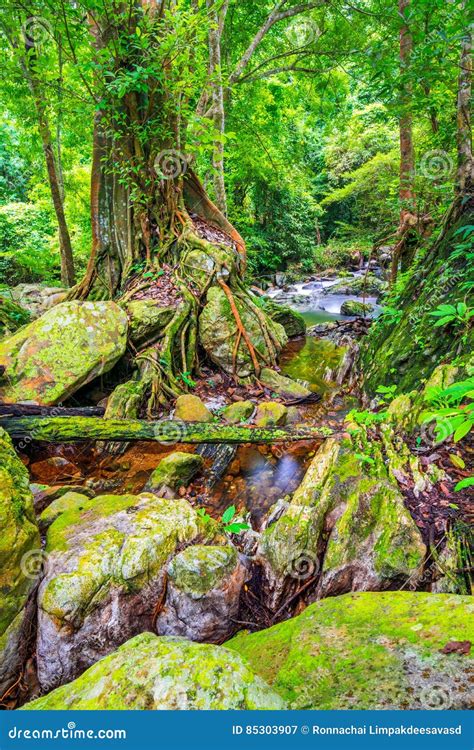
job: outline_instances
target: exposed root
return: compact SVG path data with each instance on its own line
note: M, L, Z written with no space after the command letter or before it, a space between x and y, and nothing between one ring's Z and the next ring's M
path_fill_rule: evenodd
M222 278L218 278L218 282L226 295L236 322L237 327L247 346L254 368L256 376L260 375L261 368L257 358L255 349L243 324L231 290Z

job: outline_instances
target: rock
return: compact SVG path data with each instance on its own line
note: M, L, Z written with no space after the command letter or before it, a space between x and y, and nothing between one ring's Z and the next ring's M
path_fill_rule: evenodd
M127 303L126 307L129 317L129 325L130 339L136 346L151 340L155 336L166 327L173 317L176 311L174 307L159 307L153 299L145 299L143 300L134 300Z
M291 338L304 335L306 331L306 324L302 315L288 306L279 304L267 298L264 302L264 309L273 321L281 325L284 329L288 338Z
M200 340L209 358L217 365L230 374L233 372L234 348L237 332L237 325L228 300L223 290L219 287L211 287L207 294L207 302L200 316L199 329ZM287 337L283 327L269 318L264 311L255 306L255 310L251 307L244 305L236 296L235 301L243 324L255 349L261 353L263 359L268 360L270 356L265 338L263 334L259 315L265 317L277 354L287 342ZM242 336L236 358L236 370L238 377L247 377L252 374L254 370L250 354Z
M43 689L48 689L71 680L96 661L136 634L153 628L153 611L162 594L165 566L179 544L189 543L201 533L201 522L194 509L183 499L167 500L146 492L139 495L103 496L87 500L76 496L77 503L62 512L48 529L46 550L48 557L47 571L38 591L38 623L37 658L38 678Z
M15 453L10 437L0 427L0 628L0 696L18 678L26 655L29 621L34 615L28 601L41 569L43 558L39 534L34 515L32 494L29 487L28 472Z
M144 633L130 640L115 652L90 668L80 678L25 706L23 710L83 709L116 710L221 710L280 709L286 708L285 702L258 677L254 675L240 656L233 651L215 645L191 643L185 640L156 636L150 633Z
M404 499L395 480L390 478L377 445L373 444L368 463L358 447L348 439L339 442L331 437L322 446L312 461L300 486L295 492L287 511L261 535L260 553L267 578L270 604L273 608L296 586L306 579L318 577L318 596L328 596L356 590L383 590L400 586L409 581L416 585L422 573L422 563L426 551L418 530L404 504Z
M194 641L221 643L229 638L237 629L235 621L238 617L240 593L246 576L246 571L239 559L235 548L228 546L212 546L196 545L187 548L172 559L168 567L168 580L165 607L157 619L156 629L159 635L179 635Z
M21 326L30 322L31 317L29 312L18 304L9 296L8 297L8 290L5 294L0 294L0 337L10 335Z
M288 703L291 709L345 710L404 709L468 709L470 701L470 681L474 664L472 656L439 653L451 640L474 641L474 606L470 597L391 591L382 593L361 593L329 598L311 605L299 616L262 631L248 635L242 632L225 645L244 656L254 671L269 683Z
M357 316L364 317L374 311L374 307L372 304L359 302L355 300L347 300L341 305L341 309L340 311L341 315L353 316Z
M152 473L145 487L145 491L155 492L161 487L165 486L175 490L183 486L187 486L192 479L202 468L204 464L204 460L200 455L196 454L180 452L176 451L161 459L157 467Z
M11 288L10 292L13 299L20 305L30 313L32 317L37 318L56 304L63 302L68 289L56 287L47 287L41 284L31 284L23 283Z
M225 421L230 424L237 424L247 422L252 416L255 410L255 404L248 400L245 401L237 402L231 404L224 409L222 413L222 416Z
M0 342L0 364L5 366L7 377L3 379L0 389L0 399L7 403L27 401L47 405L51 405L63 401L80 388L102 374L110 370L124 353L126 348L128 324L126 314L113 302L82 302L74 301L59 304L35 321L24 327L13 336Z
M30 488L33 494L33 498L35 513L39 515L55 500L70 492L82 494L92 498L94 494L92 490L82 485L56 485L50 486L44 485L30 484Z
M198 422L205 423L213 421L213 415L198 396L191 394L185 394L178 397L175 407L174 419L189 422Z
M104 419L135 419L139 417L139 413L149 384L145 379L141 380L130 380L117 386L107 400Z
M45 508L39 517L39 526L43 532L63 513L73 509L82 510L86 501L90 500L90 495L74 491L68 491L61 495L51 502L47 508Z
M77 466L62 456L53 456L42 461L31 464L30 469L32 477L40 477L45 483L53 482L59 479L66 478L80 478L81 474Z
M270 389L274 392L283 397L289 399L303 399L311 396L311 391L305 386L289 378L284 376L269 368L263 368L260 374L259 379L263 385Z
M296 406L289 406L287 412L286 424L297 424L302 422L302 418L300 412Z
M323 291L324 294L338 294L358 296L369 296L379 298L387 289L388 284L371 273L366 275L358 276L348 279L344 279L335 284L325 288Z
M286 424L287 409L284 405L277 402L263 402L258 405L255 421L255 424L259 427L269 427Z

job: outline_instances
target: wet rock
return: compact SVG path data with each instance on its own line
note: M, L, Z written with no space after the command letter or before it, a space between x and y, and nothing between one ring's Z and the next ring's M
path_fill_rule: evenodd
M156 492L161 487L165 486L175 490L188 485L193 478L202 468L204 464L204 460L200 455L196 454L180 452L176 451L161 459L157 467L152 473L145 487L145 491Z
M130 380L117 386L107 400L106 409L104 418L109 419L134 419L138 418L140 409L144 399L148 385L147 380Z
M235 620L238 616L240 593L246 577L246 572L238 557L236 550L230 546L212 546L196 545L187 548L172 559L168 567L168 580L165 607L157 619L156 628L159 635L179 635L194 641L221 643L233 634L237 628Z
M291 338L304 335L306 331L306 324L302 315L288 306L279 304L269 299L265 299L264 306L265 310L272 320L280 324L284 329L288 338Z
M303 399L311 396L311 391L305 386L289 378L284 376L269 368L263 368L260 374L259 378L263 385L270 389L274 392L283 397L289 399Z
M33 498L35 513L39 516L51 502L69 492L77 492L91 498L94 494L92 490L81 485L55 485L51 486L34 484L30 484L30 489L33 494Z
M24 327L13 336L0 342L0 365L4 365L8 378L3 379L0 388L0 399L7 403L27 401L45 405L52 405L62 401L95 378L111 369L126 350L128 320L125 313L113 302L82 302L74 301L59 304L35 321Z
M199 329L200 340L209 358L216 364L230 374L233 372L234 348L237 332L237 325L228 300L222 288L212 287L207 293L207 302L200 316ZM266 340L263 334L260 317L264 316L271 333L274 345L278 353L287 342L287 336L282 326L270 319L263 310L257 307L253 309L236 298L235 301L240 317L253 345L267 361L270 357ZM236 356L236 369L238 377L246 377L252 374L254 370L250 354L242 336Z
M354 316L361 316L363 317L373 312L374 308L373 304L359 302L355 300L346 300L341 306L341 315Z
M301 615L263 631L249 635L241 633L225 645L244 656L254 671L269 683L288 703L291 709L343 710L348 709L467 709L471 700L469 687L474 663L472 656L440 653L441 649L451 640L474 641L473 618L474 607L471 597L433 595L428 594L390 591L382 593L349 594L320 601L308 607Z
M324 294L338 294L360 296L369 296L378 298L386 291L388 284L373 274L368 274L349 278L351 279L344 279L335 284L325 288Z
M277 402L273 402L263 402L258 405L257 411L255 419L255 424L259 427L269 427L286 424L287 412L287 408L282 404Z
M83 509L84 505L90 498L90 496L81 492L72 491L68 491L58 497L49 504L43 511L39 517L39 524L40 528L43 532L63 513L75 509L79 511Z
M27 470L15 453L11 440L4 430L0 427L0 627L0 696L4 693L19 675L26 655L28 629L28 621L32 615L28 600L40 572L43 559L38 528L36 524Z
M248 421L252 416L255 410L255 404L248 400L246 401L236 402L228 406L223 410L222 415L223 419L230 424L237 424Z
M213 415L199 397L192 394L185 394L177 398L174 417L177 420L181 420L187 422L198 422L205 423L213 421Z
M25 706L23 710L84 709L105 710L221 710L285 709L285 703L261 678L254 675L240 656L233 651L215 645L191 643L186 640L155 636L151 633L144 633L130 640L115 652L90 668L80 678Z
M260 553L265 571L270 604L273 608L294 588L310 578L318 580L318 596L327 596L359 590L382 590L396 587L410 580L414 585L421 576L425 548L416 525L404 505L404 500L395 481L388 476L379 448L374 444L368 463L360 448L347 439L340 442L332 438L327 440L313 459L300 487L295 492L287 510L276 523L265 530L261 540Z
M299 424L302 420L301 414L296 406L289 406L287 412L286 424Z
M151 340L161 332L171 320L175 312L175 307L160 307L153 299L146 299L142 300L134 300L127 303L126 307L129 317L129 327L130 337L132 341L136 346Z
M165 566L179 543L189 543L201 533L201 522L194 509L183 499L167 500L146 492L139 495L103 496L90 500L77 499L77 504L63 511L50 526L47 533L47 570L38 592L38 625L37 656L38 678L43 689L48 689L73 679L97 660L110 653L127 639L143 631L152 629L154 609L162 594Z

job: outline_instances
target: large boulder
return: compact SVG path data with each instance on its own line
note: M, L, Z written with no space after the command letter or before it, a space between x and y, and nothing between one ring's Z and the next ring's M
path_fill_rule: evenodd
M63 401L81 387L112 368L125 351L127 339L128 316L113 302L86 302L72 301L57 305L37 320L24 327L13 336L0 343L0 365L5 366L5 374L0 382L0 401L11 403L24 401L47 405L52 405Z
M246 577L246 571L239 559L236 549L230 546L215 546L195 545L187 548L172 559L168 566L168 580L165 606L156 623L157 632L161 635L180 635L194 641L221 643L230 637L237 629L235 622L238 616L240 593Z
M286 424L287 414L287 409L282 403L269 401L267 402L261 402L258 406L255 418L255 424L259 427L263 428Z
M27 470L15 453L9 436L0 427L0 627L0 696L19 675L26 652L28 615L28 600L42 566L43 557L38 529L35 519L32 494L30 490Z
M359 296L361 297L366 296L379 298L388 289L388 284L373 274L358 276L342 280L336 284L325 287L323 294L338 294Z
M365 303L355 300L347 300L341 305L341 309L340 311L341 315L352 316L360 316L365 317L374 311L374 306L369 303Z
M61 499L64 509L49 527L47 535L47 570L38 592L38 624L37 661L39 681L43 688L49 689L74 678L96 661L136 634L153 628L154 609L163 596L164 568L179 544L190 543L201 531L200 519L193 508L183 499L167 500L146 492L139 495L103 496L91 499L78 495L67 502Z
M318 596L326 596L361 590L381 590L395 588L409 581L414 585L422 574L422 565L426 550L417 527L404 505L404 499L394 479L389 476L379 449L374 443L371 456L366 457L350 439L339 441L332 438L327 440L314 458L300 486L294 494L288 508L278 520L264 531L259 548L266 575L271 605L276 606L289 590L310 578L318 579Z
M142 300L133 300L127 303L126 307L129 317L129 331L131 341L137 346L151 340L161 332L172 319L176 311L174 307L161 307L152 299L144 299Z
M311 395L311 391L305 386L289 378L284 376L272 369L268 368L263 368L260 374L259 379L263 385L284 398L291 400L305 399Z
M156 636L147 632L130 640L113 653L90 668L78 679L25 706L22 710L70 710L74 709L113 710L231 710L282 709L286 708L284 701L259 677L254 675L240 656L233 651L215 645L191 643L185 640Z
M247 659L253 670L269 683L288 703L291 709L345 710L350 709L468 709L472 696L471 686L474 661L469 653L470 642L474 641L474 605L471 597L390 591L382 593L361 593L329 598L309 606L301 615L266 630L249 635L242 633L226 644Z
M200 316L199 330L200 340L209 358L217 365L230 374L233 372L234 356L234 346L238 333L236 321L231 309L230 303L224 291L219 287L211 287L207 294L207 302ZM261 317L265 318L274 349L279 352L287 342L287 336L282 326L274 321L258 308L254 309L246 305L236 297L235 302L243 325L255 349L260 353L263 360L269 360L270 354L267 341L262 330ZM248 348L242 335L235 358L236 372L239 377L246 377L253 374L254 369Z
M152 473L144 489L154 493L162 487L168 487L174 490L178 489L183 486L187 486L192 479L202 468L204 464L204 460L199 454L195 454L176 451L161 459L157 467Z
M270 299L266 299L263 306L266 313L270 316L272 320L283 326L288 338L292 338L305 335L306 329L306 324L302 315L288 306L277 303Z

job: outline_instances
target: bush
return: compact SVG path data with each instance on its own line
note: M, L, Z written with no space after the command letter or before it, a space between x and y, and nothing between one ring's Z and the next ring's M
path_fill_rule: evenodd
M46 209L42 209L31 203L9 203L0 207L0 283L7 284L11 286L21 283L41 281L45 281L54 283L60 280L60 262L59 255L52 248L56 230L51 213Z

